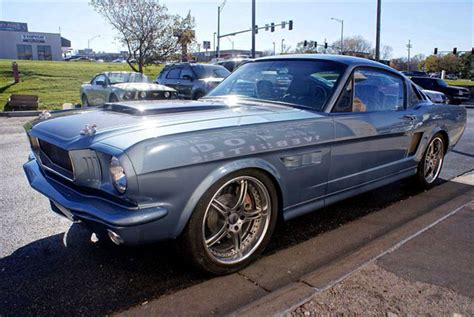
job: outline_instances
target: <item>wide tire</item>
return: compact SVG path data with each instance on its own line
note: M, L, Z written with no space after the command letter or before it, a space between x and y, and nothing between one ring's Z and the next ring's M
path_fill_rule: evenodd
M229 174L215 183L200 199L178 243L180 250L189 261L202 271L216 275L230 274L245 267L255 260L260 253L264 250L270 240L276 224L278 213L278 201L276 189L270 177L262 171L251 169L246 169Z
M111 96L110 94L109 101L109 102L114 103L112 102L117 102L119 101L118 97L114 94L112 94Z
M438 178L441 171L444 160L444 156L446 152L446 143L443 136L439 132L429 142L421 161L419 162L417 174L416 179L419 184L424 188L430 188L434 186Z

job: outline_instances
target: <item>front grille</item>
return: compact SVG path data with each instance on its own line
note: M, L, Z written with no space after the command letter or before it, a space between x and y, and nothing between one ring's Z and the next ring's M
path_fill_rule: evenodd
M69 155L68 151L47 142L39 140L40 149L47 157L52 163L72 173L73 171L72 164Z

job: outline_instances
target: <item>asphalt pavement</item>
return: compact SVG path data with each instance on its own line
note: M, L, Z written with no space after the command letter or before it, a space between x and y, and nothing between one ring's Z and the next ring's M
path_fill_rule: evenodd
M27 118L0 118L0 161L1 165L0 174L1 183L0 200L0 288L0 316L19 315L101 315L124 310L128 308L204 281L209 278L187 267L175 252L171 243L161 243L156 245L137 248L116 247L92 242L87 232L52 213L47 200L29 187L21 166L26 160L29 151L22 125ZM263 258L283 249L296 245L395 203L422 193L407 181L402 181L347 200L309 215L279 225ZM468 126L461 141L455 149L446 156L442 176L446 180L471 170L474 165L474 109L468 109Z

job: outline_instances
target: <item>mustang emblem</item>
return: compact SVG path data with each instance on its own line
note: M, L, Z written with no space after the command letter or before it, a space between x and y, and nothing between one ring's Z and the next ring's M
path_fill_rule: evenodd
M85 128L80 131L80 133L81 135L90 136L95 134L96 132L96 127L98 127L94 124L92 125L86 124Z
M45 120L51 117L51 113L47 110L45 110L41 112L38 117L39 120Z

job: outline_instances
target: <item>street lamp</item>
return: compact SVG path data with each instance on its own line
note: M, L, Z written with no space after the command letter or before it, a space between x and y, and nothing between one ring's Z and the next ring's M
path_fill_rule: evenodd
M216 34L218 33L214 32L213 35L213 49L215 53L216 51Z
M276 43L275 42L271 42L273 43L273 55L276 55Z
M220 56L220 15L225 5L227 0L224 0L220 6L218 8L218 17L217 34L217 58L221 57Z
M281 54L284 54L284 43L285 39L282 39L281 42Z
M341 36L340 45L341 55L343 55L343 36L344 24L344 20L335 18L332 18L330 19L338 22L341 23Z

